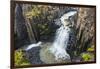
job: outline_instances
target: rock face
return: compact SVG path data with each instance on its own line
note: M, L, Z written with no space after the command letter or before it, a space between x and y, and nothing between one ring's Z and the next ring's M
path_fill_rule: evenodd
M19 47L24 45L30 42L27 41L29 41L28 38L27 30L25 24L25 20L22 13L22 11L23 13L22 8L20 4L16 4L15 11L15 20L14 27L14 31L15 37L14 35L15 39L15 49L19 48ZM24 34L24 35L23 36L23 34Z
M39 55L41 48L42 47L35 47L33 48L28 51L26 51L25 55L26 53L26 56L27 60L28 59L30 63L35 65L36 64L43 64L45 63L40 60L40 55Z
M76 47L78 52L81 53L79 52L83 52L87 50L87 48L92 47L90 46L95 45L95 9L93 8L80 8L79 10L77 23L75 25L76 31L77 41L76 46L78 47Z

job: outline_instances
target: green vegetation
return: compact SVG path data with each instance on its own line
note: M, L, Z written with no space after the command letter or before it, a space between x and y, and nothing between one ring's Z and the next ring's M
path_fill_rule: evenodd
M84 62L85 61L91 61L94 57L94 55L90 53L83 53L81 56Z
M38 24L38 27L40 31L40 35L50 35L52 31L49 27L50 26L46 23L44 24Z
M50 13L52 11L48 11L48 6L44 5L46 6L38 5L39 6L35 5L37 6L33 5L32 5L31 9L29 11L25 12L25 17L31 20L32 21L33 21L32 25L33 24L37 25L34 27L37 27L39 30L40 35L47 35L47 36L53 33L51 26L49 25L53 19L53 17L54 15Z
M37 9L32 9L32 10L26 13L26 17L32 19L33 15L35 17L40 15L42 13Z
M15 53L15 57L14 61L15 59L15 64L16 66L25 65L29 65L30 64L28 60L24 57L24 54L21 48L20 50L16 50Z
M94 52L95 47L94 49L95 46L93 45L86 50L89 52Z

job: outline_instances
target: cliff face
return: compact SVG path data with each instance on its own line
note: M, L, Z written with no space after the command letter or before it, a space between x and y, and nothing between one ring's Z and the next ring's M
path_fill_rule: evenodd
M95 30L96 32L95 28L96 30L95 25L95 9L93 8L80 8L79 11L78 15L78 19L76 25L75 24L76 29L77 43L76 42L77 49L80 53L81 52L87 51L88 48L92 46L95 46Z
M21 45L26 44L26 41L28 41L28 37L27 30L25 24L25 20L22 13L23 12L22 8L20 4L16 4L15 11L15 18L14 27L15 41L15 48L19 48Z

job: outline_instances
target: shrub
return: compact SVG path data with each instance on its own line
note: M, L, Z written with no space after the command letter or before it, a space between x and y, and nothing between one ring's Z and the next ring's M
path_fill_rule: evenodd
M14 62L15 60L15 66L25 65L29 65L30 63L29 62L25 57L25 55L22 49L18 50L16 50L15 53L14 58L15 56Z
M90 53L82 53L81 56L84 62L85 61L92 61L94 57L94 55Z

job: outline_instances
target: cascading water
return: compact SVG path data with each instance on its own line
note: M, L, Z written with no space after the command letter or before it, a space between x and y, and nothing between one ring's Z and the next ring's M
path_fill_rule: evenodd
M60 18L61 20L62 26L61 27L57 29L55 41L53 43L52 47L50 48L51 54L52 52L55 56L56 61L57 60L61 59L66 60L64 59L69 60L70 60L70 56L69 55L66 51L66 49L68 45L69 40L69 36L71 32L71 30L70 26L72 26L71 19L69 19L77 13L77 11L72 11L70 12L69 12L65 14Z
M51 48L50 49L53 54L55 53L55 59L58 60L59 58L63 58L65 61L65 59L69 59L70 61L70 56L69 55L66 51L67 46L69 39L70 28L68 27L61 26L58 30L57 28L56 36Z
M64 26L62 26L57 30L56 35L56 37L54 42L53 45L55 47L60 46L64 49L66 49L67 43L68 45L69 36L70 28L66 27L65 29Z

